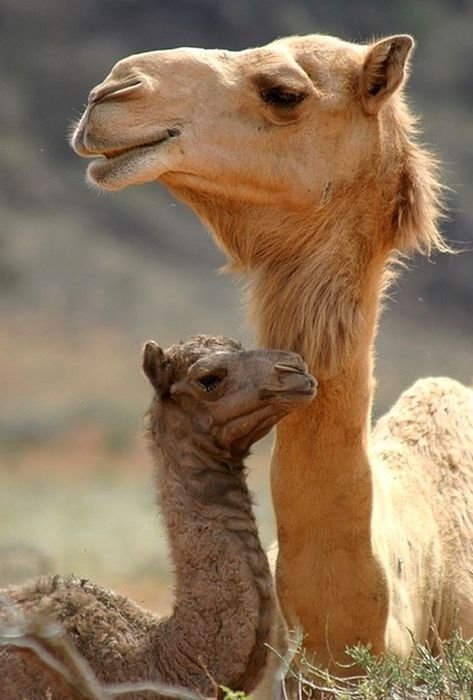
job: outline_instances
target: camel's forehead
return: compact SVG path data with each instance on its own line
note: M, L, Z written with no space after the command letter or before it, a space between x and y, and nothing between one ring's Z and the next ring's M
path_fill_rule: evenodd
M335 37L314 34L305 36L293 36L278 40L268 46L279 51L284 50L304 69L318 69L324 72L331 69L342 71L349 71L360 66L366 54L366 46L347 42Z
M180 74L192 74L207 69L208 72L221 71L228 61L226 57L229 52L216 49L205 49L190 47L181 47L173 49L163 49L131 55L117 62L108 77L115 80L126 79L132 73L140 73L151 76L164 76L168 74L175 75L177 70Z
M226 61L226 56L229 52L222 49L202 49L194 47L183 46L175 49L160 49L156 51L148 51L131 55L118 61L113 68L113 73L125 72L132 66L144 69L152 69L157 66L168 66L173 67L178 64L182 66L193 66L202 64L215 65Z
M315 86L324 92L338 90L343 91L347 86L351 86L352 78L359 70L366 55L366 46L349 43L334 37L314 34L305 36L295 36L279 39L265 46L240 52L235 59L240 74L247 72L277 73L280 67L284 76L285 66L301 69L307 74Z
M244 352L240 343L232 339L225 336L200 336L192 336L186 340L175 344L168 348L165 352L168 359L183 373L198 360L208 358L214 358L219 359L234 356L240 356Z
M363 53L366 47L361 44L357 44L345 41L337 37L320 34L313 34L309 35L296 35L278 39L268 44L268 47L283 47L291 52L295 54L306 53L337 53L349 55Z
M274 65L294 60L303 67L332 66L343 66L352 67L354 63L358 64L366 49L361 45L349 43L334 37L314 34L305 36L295 36L279 39L264 46L237 51L221 49L205 49L193 47L184 47L151 51L132 55L119 61L114 67L110 75L115 79L129 77L130 70L141 71L151 75L157 72L162 74L168 71L199 72L203 70L223 72L239 72L251 71L257 68L270 68Z

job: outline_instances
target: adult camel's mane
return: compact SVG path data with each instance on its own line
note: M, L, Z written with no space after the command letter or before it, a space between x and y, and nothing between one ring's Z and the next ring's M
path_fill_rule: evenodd
M397 263L405 255L415 253L431 254L435 251L451 251L437 227L444 211L443 197L444 186L440 180L438 162L428 149L415 141L418 135L416 120L401 101L389 108L385 128L394 140L393 157L371 164L370 171L362 174L357 188L340 185L337 190L327 183L322 201L309 208L302 208L296 213L277 212L272 208L228 200L227 206L223 208L221 196L216 208L208 195L194 192L185 193L185 198L196 209L214 232L216 240L231 260L223 271L248 276L248 304L251 318L257 327L259 342L265 346L295 349L307 358L316 358L317 372L329 375L343 364L360 333L364 333L372 319L364 319L361 309L362 294L377 295L386 290L395 275ZM365 203L374 201L378 215L373 236L372 205L366 208ZM385 269L380 279L376 273L380 267ZM371 277L374 284L366 286L366 280Z

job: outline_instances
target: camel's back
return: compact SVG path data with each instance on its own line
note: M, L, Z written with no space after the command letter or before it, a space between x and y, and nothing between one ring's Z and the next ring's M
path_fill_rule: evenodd
M401 522L411 542L417 543L415 549L408 546L403 558L408 559L423 572L424 586L418 594L431 601L429 609L442 636L448 636L454 618L466 637L473 635L473 390L453 380L444 378L430 378L417 381L411 388L404 392L391 410L379 420L373 432L373 444L376 455L382 489L388 489L394 502L395 523ZM381 513L381 519L384 523L385 514Z
M422 478L428 480L445 494L445 490L451 486L457 490L462 484L472 490L473 480L473 390L452 379L443 377L421 379L403 393L391 410L377 422L373 434L375 445L399 445L410 454L409 468L416 472L416 464L422 465L423 472Z
M400 498L407 504L406 511L412 517L422 513L433 519L438 536L443 541L443 545L450 553L445 552L447 558L459 559L457 548L461 548L460 561L473 563L473 390L450 378L427 378L419 380L410 388L404 392L391 410L378 421L373 433L374 445L386 475Z
M156 618L122 596L102 588L85 579L70 577L49 576L25 584L4 589L0 592L6 604L0 608L0 627L9 633L16 630L27 639L43 648L48 626L52 623L59 623L67 638L66 644L72 645L89 664L101 682L121 682L139 680L146 676L149 647L148 640ZM76 697L60 679L60 674L50 672L47 665L32 653L7 648L0 655L0 697L13 700L25 697L32 700L48 697L49 689L54 688L52 699L61 700ZM136 658L140 658L141 678L136 671ZM60 642L58 656L65 661ZM149 660L149 672L147 677L152 677L152 664Z

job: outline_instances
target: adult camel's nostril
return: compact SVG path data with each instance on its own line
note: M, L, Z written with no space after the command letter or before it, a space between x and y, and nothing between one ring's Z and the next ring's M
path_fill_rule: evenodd
M142 81L136 78L134 78L127 81L123 81L119 83L110 83L96 87L90 92L88 102L89 105L96 104L110 98L115 99L126 97L137 90L142 87Z

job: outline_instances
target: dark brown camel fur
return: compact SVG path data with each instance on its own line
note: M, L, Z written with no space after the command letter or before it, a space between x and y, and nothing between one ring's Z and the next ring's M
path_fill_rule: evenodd
M309 404L315 393L315 383L299 356L292 352L255 350L245 352L238 343L226 338L197 336L163 351L153 342L146 343L142 366L155 391L148 417L148 432L156 466L156 489L167 533L175 574L175 605L170 618L160 619L132 602L85 579L48 577L1 592L24 614L47 616L63 625L69 640L87 661L102 684L149 680L192 689L206 696L215 695L218 684L250 692L260 679L270 653L265 645L274 626L274 601L268 561L259 541L243 461L253 443L267 433L276 422L295 409ZM0 652L1 698L12 700L16 698L64 700L75 696L32 655L10 647ZM149 698L148 694L135 693L126 697ZM4 610L3 624L9 616Z

